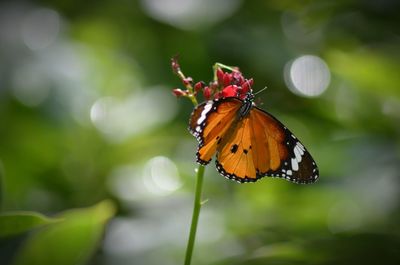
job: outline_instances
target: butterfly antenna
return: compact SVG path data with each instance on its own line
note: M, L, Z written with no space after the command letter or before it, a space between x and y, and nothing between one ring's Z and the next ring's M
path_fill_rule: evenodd
M264 88L254 93L254 95L256 95L266 90L267 88L268 87L264 87Z

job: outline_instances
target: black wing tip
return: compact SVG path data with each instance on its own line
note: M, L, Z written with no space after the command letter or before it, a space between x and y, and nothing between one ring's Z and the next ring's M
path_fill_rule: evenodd
M285 174L284 172L280 173L273 173L269 172L263 173L259 173L257 174L261 177L259 178L265 177L278 178L283 179L296 184L312 184L316 182L319 178L319 173L318 168L315 168L311 175L308 177L304 179L302 179L298 177Z
M276 118L271 114L262 109L255 106L254 108L266 114L271 117L284 129L286 145L294 148L298 145L300 149L304 152L303 156L308 157L309 169L308 171L301 173L286 174L288 170L296 171L289 167L291 159L296 157L294 149L290 149L290 154L287 160L281 161L282 165L277 171L271 171L259 173L262 177L266 176L267 177L281 178L296 184L311 184L316 182L319 178L319 171L317 166L311 155L305 147L295 135L283 124ZM299 175L307 176L305 177L300 177Z
M207 161L203 160L199 158L197 158L196 161L198 164L205 166L209 164L211 160L211 159Z
M200 158L199 147L196 153L196 161L197 163L205 166L209 164L212 159L210 159L207 161Z

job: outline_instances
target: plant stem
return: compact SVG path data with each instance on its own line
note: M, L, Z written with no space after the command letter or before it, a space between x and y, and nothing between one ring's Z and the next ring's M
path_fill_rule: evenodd
M194 203L193 211L189 237L186 253L184 265L190 265L193 251L196 234L198 221L201 207L202 204L201 199L204 172L205 168L203 165L199 165L197 172L197 176L196 187Z
M198 104L197 100L195 96L194 90L190 82L185 82L184 80L188 79L186 77L180 69L179 67L176 72L175 72L185 85L186 89L187 89L188 93L187 97L191 100L194 106L197 106Z
M0 212L2 212L3 206L3 200L4 198L3 199L4 194L3 185L4 185L3 180L4 171L2 162L0 160Z
M213 67L214 75L214 81L217 81L217 69L219 68L226 69L232 71L238 71L238 68L233 66L228 66L221 63L217 63L219 62L215 63Z

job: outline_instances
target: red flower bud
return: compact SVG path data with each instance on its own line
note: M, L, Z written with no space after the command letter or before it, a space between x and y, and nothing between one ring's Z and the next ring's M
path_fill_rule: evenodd
M179 72L180 70L180 66L178 62L178 56L173 56L175 57L171 58L171 65L172 69L175 74Z
M209 87L210 87L212 93L214 93L218 91L219 85L218 87L218 82L214 81L213 81L209 83Z
M222 85L223 83L224 73L221 68L218 67L216 72L218 83Z
M194 80L190 77L188 77L183 79L182 80L183 84L186 86L191 85L191 84L193 81Z
M194 85L194 89L196 93L197 92L201 90L205 87L205 83L202 81L198 82Z
M238 94L238 87L235 85L231 85L226 87L222 90L222 96L225 97L236 97Z
M252 80L253 82L252 78L251 80L245 80L243 84L242 85L242 89L241 93L243 94L246 94L251 88L251 86ZM249 82L251 81L251 83Z
M219 92L214 95L214 99L224 98L223 97L222 91Z
M223 86L225 87L231 85L232 83L233 77L232 79L232 74L229 73L225 73L223 77Z
M237 71L233 71L232 74L233 83L240 86L241 85L244 83L245 79L243 77L241 72Z
M203 94L205 99L208 100L211 98L211 91L210 87L206 86L203 90Z
M178 88L175 89L174 90L173 88L172 93L178 98L182 96L186 96L187 94L187 92L182 90Z

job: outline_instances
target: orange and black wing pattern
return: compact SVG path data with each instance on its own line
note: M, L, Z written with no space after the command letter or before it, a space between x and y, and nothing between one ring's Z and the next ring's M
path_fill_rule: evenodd
M189 130L198 140L197 162L204 165L209 163L215 153L217 169L221 175L239 182L253 182L265 176L283 178L296 183L314 183L318 178L319 173L315 162L303 145L286 127L270 114L254 106L244 111L247 107L246 102L235 97L231 97L206 102L197 106L193 112L189 124Z
M199 143L197 153L197 162L206 166L210 161L212 157L216 152L219 145L224 142L224 137L229 134L228 132L236 120L237 113L242 104L242 100L232 97L230 98L210 100L197 106L192 113L189 123L189 131L195 136Z
M228 178L241 182L253 182L265 176L283 178L296 183L312 183L316 181L319 173L316 165L313 159L309 153L296 137L281 123L271 115L256 107L252 107L248 115L239 121L233 131L227 143L218 150L216 163L217 169L221 174Z

